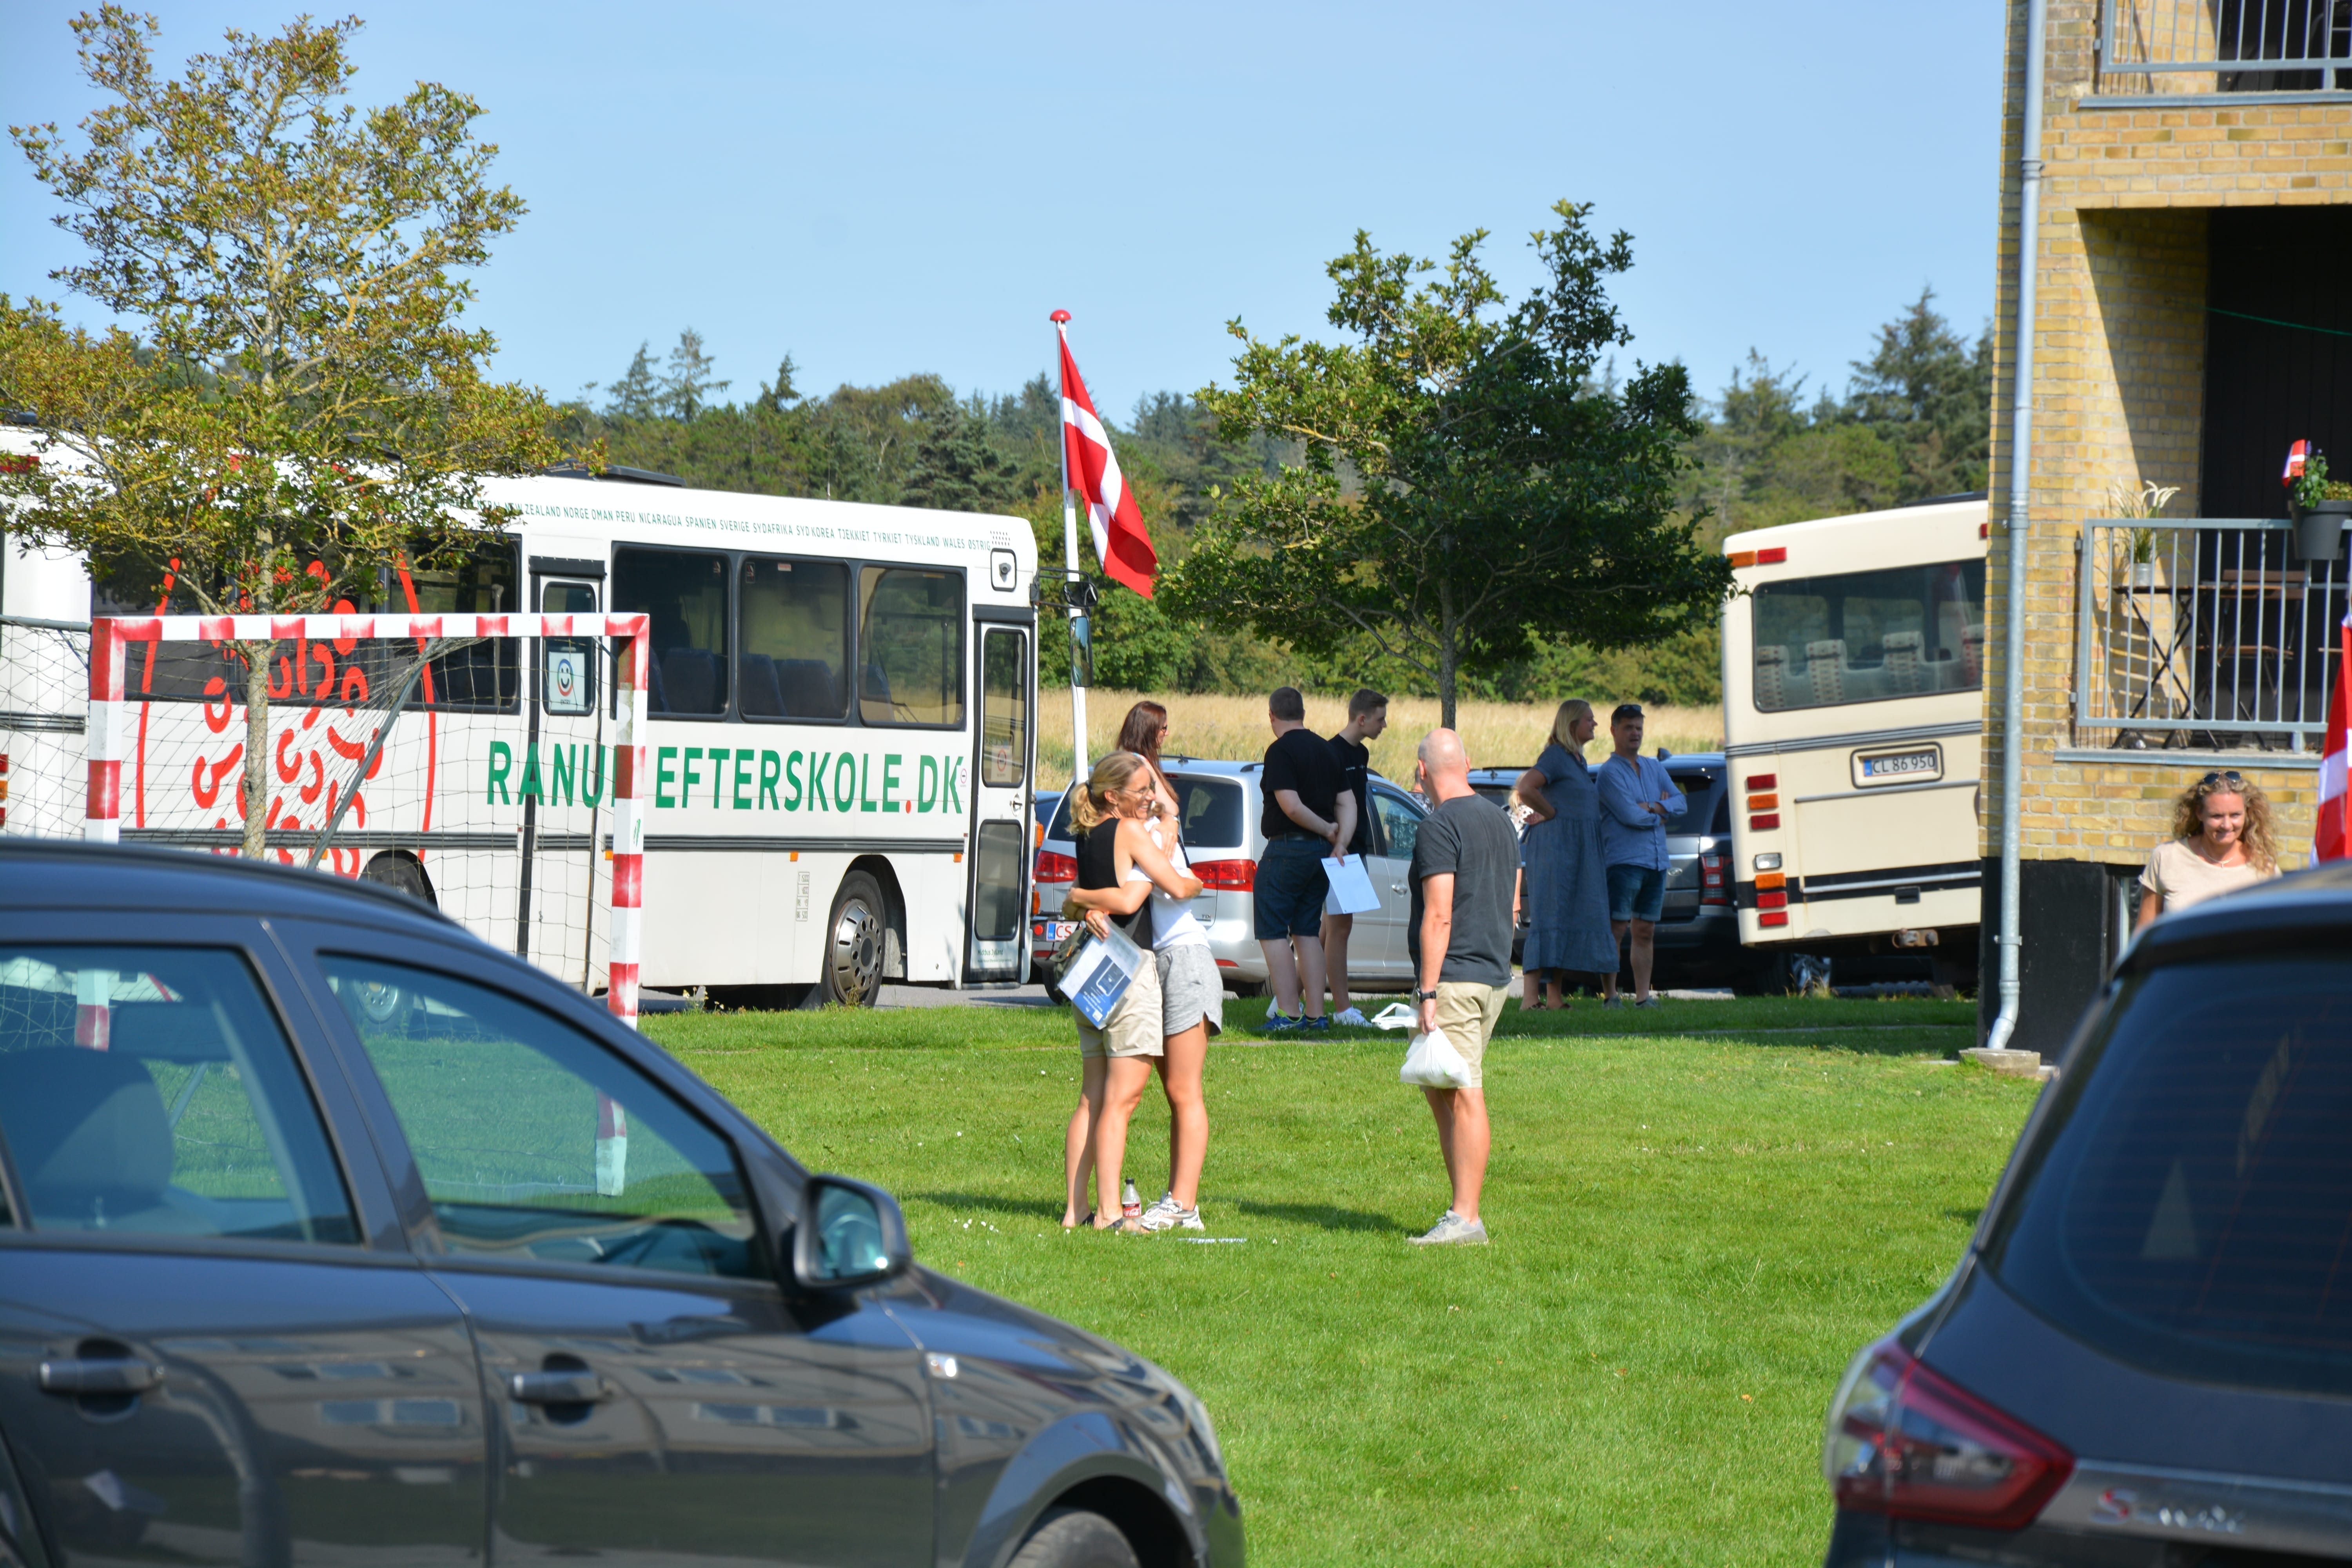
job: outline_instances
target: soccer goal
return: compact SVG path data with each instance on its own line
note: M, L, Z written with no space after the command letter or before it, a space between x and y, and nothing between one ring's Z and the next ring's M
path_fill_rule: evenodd
M86 837L234 853L247 841L244 758L257 737L245 700L247 671L236 646L269 643L263 841L271 858L388 884L431 903L482 937L591 994L604 991L611 1012L634 1026L637 1013L648 669L645 615L430 615L96 617L89 627Z

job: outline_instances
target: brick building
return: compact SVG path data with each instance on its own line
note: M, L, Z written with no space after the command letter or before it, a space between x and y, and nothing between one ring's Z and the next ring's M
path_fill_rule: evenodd
M2352 0L2047 0L2042 102L2026 104L2028 0L2011 0L2007 47L1987 645L1984 1021L1997 1010L1998 840L2008 531L2025 113L2042 117L2026 595L2024 601L2021 911L2022 999L2014 1047L2057 1048L2127 932L2137 870L2168 831L2173 797L2208 771L2239 769L2275 804L2284 865L2307 858L2335 628L2345 612L2345 563L2313 566L2296 556L2279 475L2290 442L2309 437L2352 478ZM2110 495L2151 482L2178 490L2152 524L2140 526Z

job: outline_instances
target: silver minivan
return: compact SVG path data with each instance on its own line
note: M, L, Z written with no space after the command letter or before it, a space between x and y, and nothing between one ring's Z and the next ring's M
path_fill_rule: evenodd
M1265 802L1260 784L1263 763L1202 760L1171 755L1162 758L1162 768L1179 795L1180 824L1187 857L1205 889L1191 907L1209 930L1213 955L1228 989L1240 997L1264 994L1268 973L1254 931L1254 879L1265 841L1260 828ZM1412 985L1406 937L1410 900L1409 867L1424 807L1420 798L1375 774L1370 779L1371 837L1367 868L1381 901L1379 910L1357 916L1349 949L1349 985L1367 992L1405 991ZM1053 947L1066 928L1055 918L1077 872L1066 791L1041 839L1034 868L1032 931L1034 977L1051 984Z

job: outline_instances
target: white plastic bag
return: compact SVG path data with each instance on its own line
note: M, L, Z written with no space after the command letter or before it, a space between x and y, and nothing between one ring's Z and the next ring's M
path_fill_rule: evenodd
M1443 1089L1469 1088L1469 1068L1446 1034L1440 1029L1412 1036L1400 1075L1401 1083L1410 1086Z
M1370 1021L1373 1026L1385 1031L1416 1026L1418 1019L1418 1010L1404 1003L1393 1003L1372 1016Z

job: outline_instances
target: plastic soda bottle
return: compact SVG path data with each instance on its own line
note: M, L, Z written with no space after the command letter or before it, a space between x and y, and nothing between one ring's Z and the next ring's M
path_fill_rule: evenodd
M1131 1177L1125 1181L1122 1195L1122 1213L1125 1217L1139 1217L1142 1212L1142 1205L1139 1194Z

